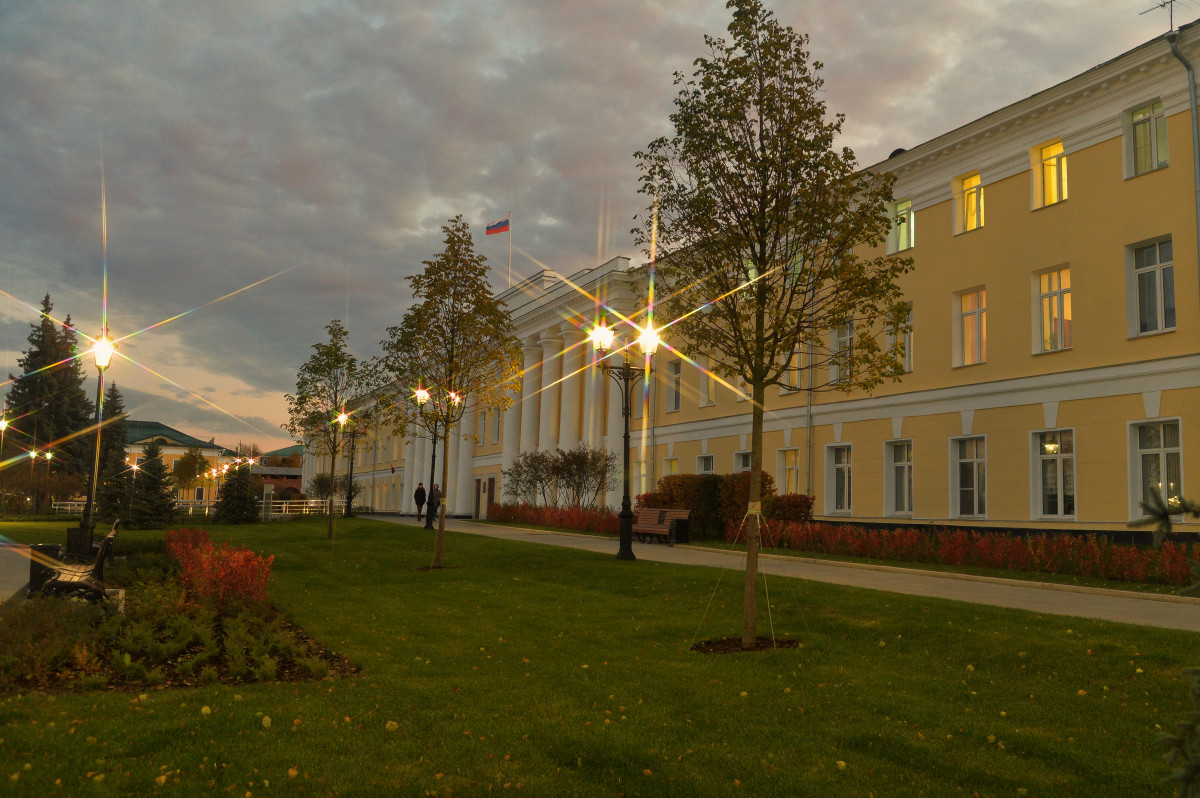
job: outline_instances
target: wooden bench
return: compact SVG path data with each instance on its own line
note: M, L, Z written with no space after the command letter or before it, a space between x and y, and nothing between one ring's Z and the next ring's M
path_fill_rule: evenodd
M691 511L684 509L664 509L644 508L636 511L633 527L633 531L639 541L644 542L660 539L671 547L677 542L689 542L685 534L681 540L677 540L678 535L677 530L680 521L687 522Z
M41 588L42 595L54 595L83 598L94 603L106 598L104 579L104 566L117 535L119 521L115 521L111 530L101 543L95 560L92 564L69 565L59 562L45 563L54 573Z

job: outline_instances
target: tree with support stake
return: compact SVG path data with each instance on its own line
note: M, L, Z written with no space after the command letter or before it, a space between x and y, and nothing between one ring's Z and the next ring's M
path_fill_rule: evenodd
M658 307L658 317L679 319L671 326L684 353L710 356L719 375L744 380L751 400L750 506L760 503L766 388L784 383L808 390L862 390L900 377L908 311L896 281L912 267L908 259L862 254L884 242L892 221L889 212L894 176L858 170L853 151L833 147L844 117L826 114L818 63L810 61L806 37L780 25L759 0L730 0L729 39L705 37L708 54L696 60L691 77L677 73L673 134L657 139L637 155L642 193L651 198L651 214L632 232L652 257L651 290L666 298ZM751 648L757 643L757 561L760 537L759 515L749 515L742 647Z

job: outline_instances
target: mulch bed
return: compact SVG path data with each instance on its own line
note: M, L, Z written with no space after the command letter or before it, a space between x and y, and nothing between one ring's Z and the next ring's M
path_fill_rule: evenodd
M691 650L699 653L714 654L725 654L799 647L798 641L785 639L774 639L766 637L758 637L755 644L752 648L743 648L741 637L729 637L699 642L692 646Z

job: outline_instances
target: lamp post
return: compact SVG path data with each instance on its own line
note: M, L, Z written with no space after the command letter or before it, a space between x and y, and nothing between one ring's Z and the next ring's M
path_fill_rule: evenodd
M623 560L636 560L632 547L633 514L630 495L631 476L630 457L630 422L634 387L650 373L649 359L656 351L660 340L652 324L648 324L639 337L639 345L647 360L645 368L634 368L626 354L627 348L622 348L622 362L618 365L611 365L602 359L597 365L620 387L624 425L623 446L623 496L619 518L619 548L616 558ZM592 330L588 338L605 359L614 342L615 334L603 320Z
M435 477L436 455L438 440L438 429L441 417L435 408L432 425L430 429L432 442L429 484L429 490L432 491ZM423 418L427 418L426 413L426 408L431 398L430 392L422 387L418 387L414 393L414 399L418 405L419 411ZM426 512L425 529L432 530L433 526L432 516L431 512Z
M95 498L99 476L104 373L110 363L115 347L108 335L106 326L93 344L93 354L98 372L95 418L96 436L95 449L88 496L84 511L82 530L83 553L91 551L93 540Z

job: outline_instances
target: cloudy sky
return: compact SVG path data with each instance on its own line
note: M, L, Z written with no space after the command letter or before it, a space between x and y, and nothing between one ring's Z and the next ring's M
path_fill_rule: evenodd
M640 207L632 153L665 132L674 92L672 75L703 53L702 35L723 33L729 19L723 0L285 0L54 0L0 0L0 291L0 346L6 371L13 373L44 293L85 332L99 328L102 273L101 152L107 188L110 329L119 337L183 314L121 343L122 359L109 370L135 419L157 420L219 444L256 441L264 450L287 444L284 397L329 319L346 319L358 354L374 354L386 326L397 323L411 299L405 278L441 249L441 224L462 212L505 287L506 239L483 236L483 226L512 210L515 273L530 274L543 266L567 273L617 255L638 257L627 231ZM1153 0L845 0L838 2L767 1L783 23L810 34L813 57L823 62L827 105L847 116L843 137L865 166L1085 70L1168 30L1166 10L1141 14ZM1200 0L1180 0L1176 24L1200 17Z

